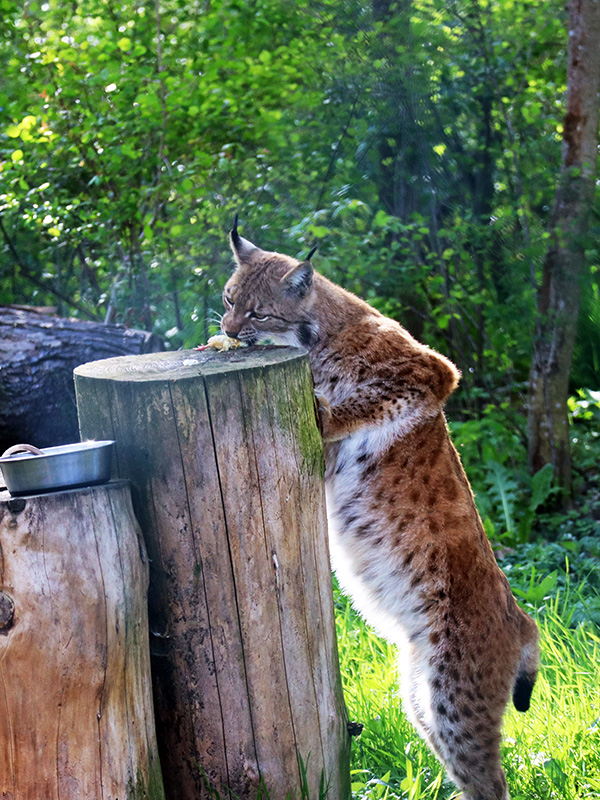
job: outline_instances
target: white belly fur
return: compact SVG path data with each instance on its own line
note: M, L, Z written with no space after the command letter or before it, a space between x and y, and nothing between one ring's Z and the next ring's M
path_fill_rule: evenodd
M385 526L390 524L382 514L378 519L370 507L371 502L361 478L362 466L355 461L364 448L366 438L363 433L354 435L341 442L337 455L337 464L344 463L344 470L337 475L330 469L332 476L326 485L326 495L331 561L342 591L350 597L354 606L379 635L398 646L401 687L406 709L414 724L428 727L432 721L429 684L430 660L433 650L427 636L421 636L414 644L410 640L411 635L423 630L427 623L426 614L414 610L419 604L419 593L410 586L411 572L401 569L401 559L391 550L389 533ZM359 520L347 528L341 510L348 507ZM371 527L368 535L358 535L355 531L363 522ZM382 540L379 544L373 544L380 536Z

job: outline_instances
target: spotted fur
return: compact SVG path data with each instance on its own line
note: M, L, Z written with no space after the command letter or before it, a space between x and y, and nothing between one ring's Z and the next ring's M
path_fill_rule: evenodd
M501 719L512 692L517 709L527 710L538 666L538 628L518 606L486 538L462 464L449 436L442 406L457 384L459 373L448 359L416 341L406 330L351 294L314 272L310 263L260 249L238 235L235 227L230 240L238 268L225 286L223 331L252 343L265 339L308 348L320 408L326 459L326 488L332 562L340 583L358 609L380 634L399 645L402 695L411 720L447 768L448 773L464 793L463 800L510 800L500 759Z

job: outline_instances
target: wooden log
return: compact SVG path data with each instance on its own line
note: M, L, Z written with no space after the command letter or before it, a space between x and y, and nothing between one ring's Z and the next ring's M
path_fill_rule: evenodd
M307 356L300 350L255 347L251 352L182 352L114 359L78 367L75 376L81 436L115 438L118 473L134 483L134 504L144 532L151 561L150 619L153 636L152 662L159 747L168 799L189 800L207 796L207 782L225 798L230 788L239 798L255 798L262 779L272 800L299 796L304 762L310 798L318 798L321 777L329 787L329 800L345 800L349 795L349 744L336 645L324 499L322 442L316 426L312 380Z
M133 512L128 485L123 480L108 485L19 498L0 492L0 798L20 800L164 800L164 794L154 727L148 646L146 590L148 582L147 561Z
M106 325L99 323L61 318L33 309L0 306L0 453L17 442L29 442L39 447L50 446L77 441L78 432L72 372L75 367L83 363L112 356L153 352L164 349L161 338L147 332L128 329L121 325Z

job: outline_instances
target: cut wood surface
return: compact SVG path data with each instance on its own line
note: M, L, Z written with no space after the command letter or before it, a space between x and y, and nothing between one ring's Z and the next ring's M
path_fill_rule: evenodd
M16 442L29 442L40 447L69 443L79 439L72 372L76 366L94 360L123 355L153 352L164 348L160 338L147 332L127 329L121 325L111 325L56 317L38 310L0 306L0 453Z
M9 800L163 800L164 795L154 728L148 647L146 591L148 583L147 561L133 512L128 485L123 480L108 485L19 498L0 492L0 797Z
M251 351L166 353L96 362L75 370L81 436L116 439L116 471L134 483L134 504L144 532L151 561L150 615L157 730L167 798L189 800L207 796L207 782L225 798L229 787L239 798L255 798L262 778L272 800L300 796L303 759L311 798L317 799L322 776L331 800L349 797L349 744L336 645L324 499L322 444L314 414L312 381L307 356L300 350L255 347Z

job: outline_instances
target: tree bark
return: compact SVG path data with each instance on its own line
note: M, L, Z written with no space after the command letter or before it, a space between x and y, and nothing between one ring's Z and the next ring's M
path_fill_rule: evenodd
M159 337L140 331L127 329L120 325L112 325L54 317L38 311L14 307L0 307L0 453L15 442L29 442L39 447L70 443L78 440L78 431L73 380L73 368L83 363L112 356L152 352L165 349Z
M0 492L0 797L22 800L165 800L154 727L148 645L147 604L148 568L131 503L129 487L120 481L108 485L19 498Z
M74 372L82 437L111 437L117 441L117 472L133 480L135 508L146 536L151 565L150 620L153 636L152 659L158 738L167 795L172 800L194 800L209 796L209 784L223 797L256 798L262 780L272 800L300 797L303 759L310 798L318 798L321 778L329 785L329 800L346 800L349 795L349 740L337 658L324 500L322 443L315 423L313 386L307 356L296 350L254 347L252 352L183 352L107 360L80 367Z
M552 217L552 240L544 262L542 283L538 300L538 312L529 382L528 421L528 453L530 469L535 472L547 463L553 463L555 480L562 489L566 505L571 501L571 462L567 404L570 372L580 303L581 280L585 269L585 239L588 229L589 214L594 196L598 144L600 73L600 0L569 0L569 39L567 85L567 110L564 122L562 164Z

